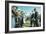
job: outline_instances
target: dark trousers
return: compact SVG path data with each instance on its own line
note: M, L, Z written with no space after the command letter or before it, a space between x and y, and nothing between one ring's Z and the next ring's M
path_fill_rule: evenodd
M38 26L38 21L37 19L34 23L34 26L38 27L39 25Z
M34 25L34 27L38 27L39 25L38 26L38 21L37 20L35 21L31 20L30 26L31 28L33 23Z

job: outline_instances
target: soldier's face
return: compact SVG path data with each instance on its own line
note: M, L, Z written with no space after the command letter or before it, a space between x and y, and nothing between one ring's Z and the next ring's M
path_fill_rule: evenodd
M36 9L33 10L36 11Z
M16 12L16 16L19 16L20 14L20 12Z
M16 11L16 7L14 7L12 8L14 12Z

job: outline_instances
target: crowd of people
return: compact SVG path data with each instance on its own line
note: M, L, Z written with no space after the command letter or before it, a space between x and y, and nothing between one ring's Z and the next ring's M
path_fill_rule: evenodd
M24 19L23 14L25 13L21 12L19 11L21 10L14 9L17 7L13 6L12 9L12 27L14 28L23 27L24 21L23 21ZM37 13L36 8L32 9L35 10L31 12L33 13L29 16L30 18L30 26L28 27L37 27L41 26L41 15L38 15L38 11Z

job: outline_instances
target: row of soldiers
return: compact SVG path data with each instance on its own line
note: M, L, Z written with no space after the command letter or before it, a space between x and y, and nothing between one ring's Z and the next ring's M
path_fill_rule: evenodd
M33 25L35 27L39 27L41 24L41 18L37 11L36 12L36 8L34 8L34 12L32 11L33 12L31 16L31 24L30 22L32 28Z

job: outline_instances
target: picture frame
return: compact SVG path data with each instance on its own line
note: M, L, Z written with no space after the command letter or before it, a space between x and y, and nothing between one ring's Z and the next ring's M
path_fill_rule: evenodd
M28 2L16 1L5 1L5 33L12 33L25 32L31 32L44 31L45 29L45 3L35 2ZM14 29L13 27L13 29L9 26L11 26L10 23L10 19L11 7L14 6L18 6L22 8L21 6L34 6L32 7L40 6L41 8L41 9L42 13L41 11L42 15L41 20L42 18L41 24L42 28L38 28L37 26L37 28L35 27L33 28L32 26L32 29L27 27L28 28L16 28ZM41 6L42 6L43 7L41 7ZM29 8L28 7L28 9L29 9ZM26 12L26 9L25 10ZM43 10L42 11L42 9L43 9ZM28 11L28 10L27 9L27 11ZM11 29L10 30L10 28L11 28Z

